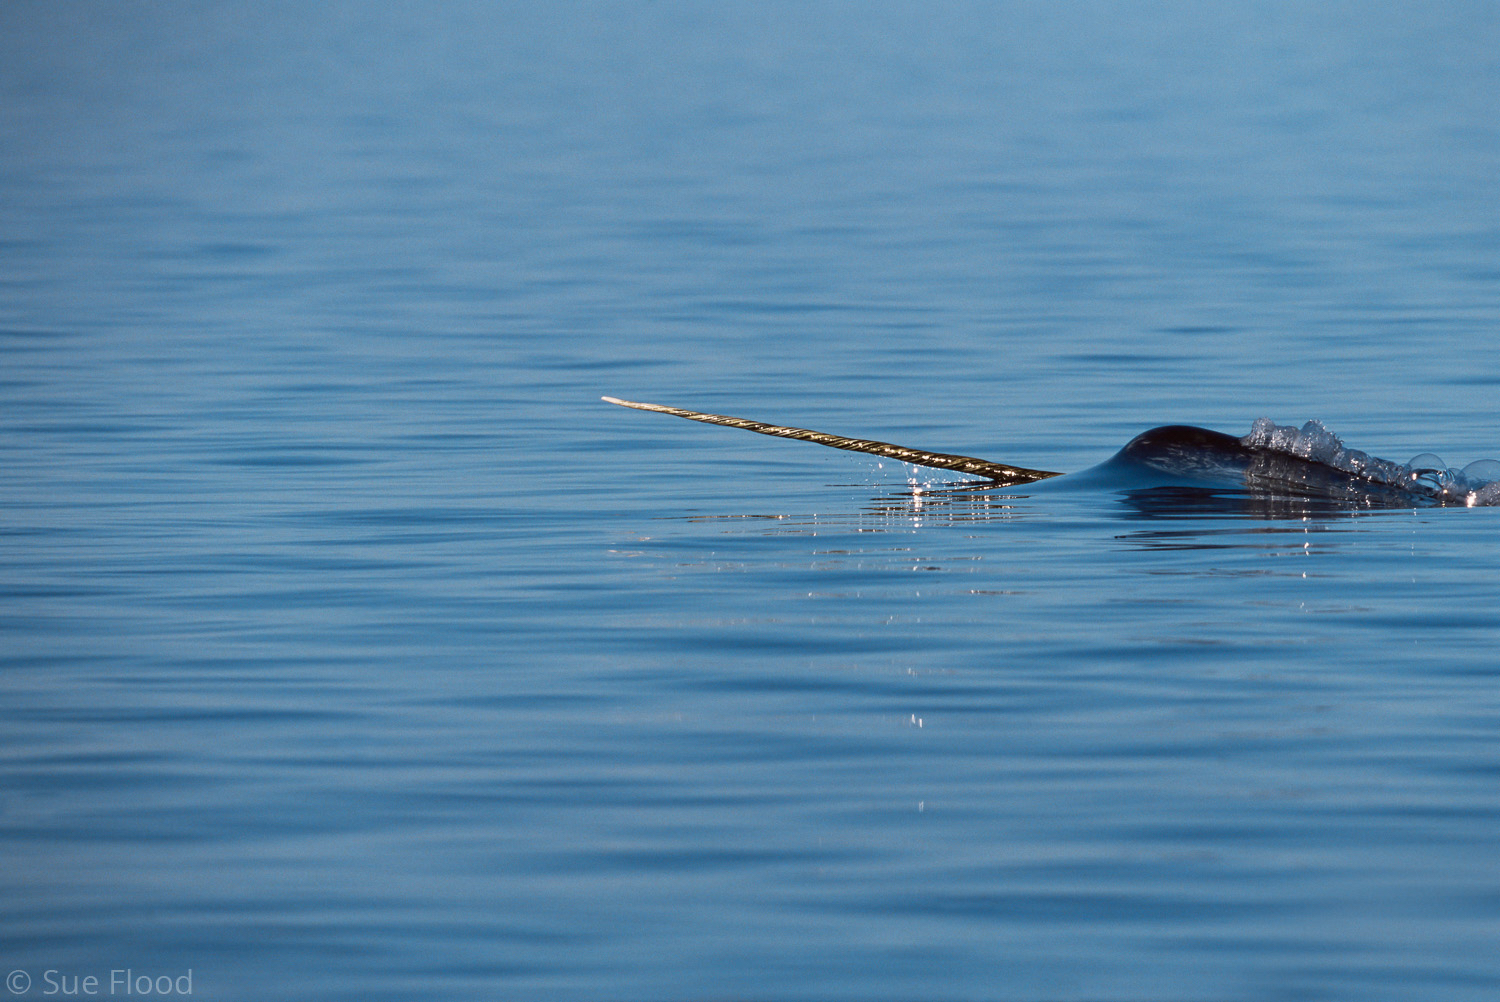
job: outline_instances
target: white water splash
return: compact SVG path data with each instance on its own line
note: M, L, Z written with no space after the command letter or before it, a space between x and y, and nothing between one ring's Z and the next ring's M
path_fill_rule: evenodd
M1339 438L1317 421L1309 421L1300 428L1276 425L1270 418L1255 420L1250 433L1241 440L1250 449L1283 453L1332 467L1371 482L1396 487L1418 496L1449 503L1461 503L1472 507L1500 505L1500 463L1495 460L1479 460L1461 469L1450 468L1436 455L1425 452L1403 465L1377 458L1358 450L1347 450Z

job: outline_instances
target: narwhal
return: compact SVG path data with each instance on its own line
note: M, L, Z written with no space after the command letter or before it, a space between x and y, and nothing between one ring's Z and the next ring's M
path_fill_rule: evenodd
M1299 428L1278 425L1264 417L1255 422L1248 436L1238 437L1201 427L1178 425L1160 426L1139 434L1106 462L1074 474L1028 468L969 456L938 452L735 417L604 396L606 403L893 459L913 465L961 473L990 480L995 487L1027 487L1026 493L1038 492L1031 485L1138 492L1159 490L1234 491L1260 495L1321 499L1349 507L1422 507L1434 505L1500 506L1500 462L1484 459L1460 470L1446 468L1438 458L1426 453L1403 465L1344 448L1340 440L1315 420Z

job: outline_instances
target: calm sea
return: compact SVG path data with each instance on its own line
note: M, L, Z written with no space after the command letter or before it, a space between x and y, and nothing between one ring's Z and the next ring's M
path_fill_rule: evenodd
M1500 12L1494 4L174 3L11 0L0 8L0 963L11 997L178 995L227 1000L1155 1002L1494 1000L1500 989L1500 509L1174 508L1103 490L1043 495L951 489L934 471L607 406L611 394L1068 472L1098 463L1147 426L1189 422L1243 435L1255 418L1323 421L1353 447L1396 461L1433 451L1455 466L1500 455Z

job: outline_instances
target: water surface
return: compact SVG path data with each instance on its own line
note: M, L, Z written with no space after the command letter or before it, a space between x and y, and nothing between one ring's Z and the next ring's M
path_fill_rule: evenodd
M1243 435L1255 417L1324 421L1353 447L1399 461L1429 450L1458 465L1500 453L1498 23L1488 4L1142 9L1111 4L846 9L836 5L412 5L402 9L15 3L0 12L0 664L7 723L0 731L0 959L45 992L45 975L184 974L200 998L851 999L1492 999L1500 986L1497 509L1338 511L1303 502L1216 509L1110 490L1038 495L954 488L915 468L607 407L612 394L1071 472L1099 463L1147 426L1185 422Z

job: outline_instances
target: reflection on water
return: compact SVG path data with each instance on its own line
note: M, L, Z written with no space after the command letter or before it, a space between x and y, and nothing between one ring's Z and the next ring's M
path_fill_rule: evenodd
M967 484L928 485L920 489L877 496L864 511L888 517L949 522L1005 521L1028 517L1045 518L1046 510L1086 510L1105 518L1156 519L1346 520L1370 512L1412 510L1411 497L1403 494L1377 495L1348 493L1341 496L1279 493L1263 488L1156 487L1102 492L1082 503L1077 494L1030 497L1025 487ZM1262 482L1285 488L1286 477L1276 470Z
M903 492L880 495L873 497L865 511L882 517L910 519L915 522L963 523L970 522L1005 521L1024 516L1029 508L1017 504L1025 501L1015 488L986 483L967 482L951 484L929 484Z
M1360 500L1203 488L1152 488L1081 496L1076 494L1031 498L1016 494L1017 488L983 483L927 484L918 488L877 495L856 511L766 515L700 514L665 519L721 528L722 532L737 536L801 536L817 538L897 534L911 538L911 545L814 550L808 556L823 557L824 569L843 566L837 557L855 558L862 569L880 565L930 571L951 570L972 560L990 558L1014 541L1035 544L1039 532L1068 539L1073 546L1131 542L1150 550L1249 550L1307 556L1332 554L1350 534L1380 527L1371 521L1408 517L1410 508L1373 507ZM956 528L970 531L938 550L922 532ZM1122 531L1114 522L1162 522L1172 527ZM721 571L730 564L713 562Z
M1265 491L1164 487L1120 492L1116 497L1116 510L1121 517L1136 518L1296 520L1349 518L1370 510L1410 510L1411 504L1380 503L1365 496L1347 500L1322 496L1278 494Z

